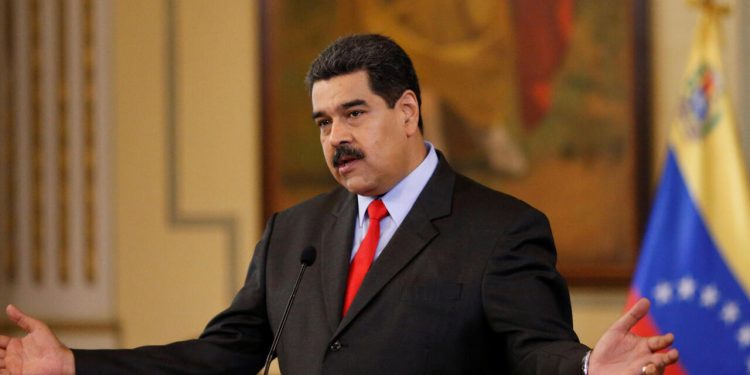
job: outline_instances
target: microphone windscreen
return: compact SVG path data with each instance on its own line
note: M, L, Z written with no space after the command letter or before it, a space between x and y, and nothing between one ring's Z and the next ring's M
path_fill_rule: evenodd
M304 265L308 266L312 265L315 261L316 257L316 249L312 246L307 246L301 253L300 259L300 263L304 264Z

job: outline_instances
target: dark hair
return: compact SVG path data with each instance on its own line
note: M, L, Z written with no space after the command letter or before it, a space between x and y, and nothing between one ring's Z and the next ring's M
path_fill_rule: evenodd
M419 128L422 132L421 99L420 89L417 76L410 59L404 50L390 38L377 34L356 34L340 38L324 49L312 63L304 81L310 92L314 83L321 80L327 80L334 77L364 70L368 73L370 88L373 92L384 99L392 109L405 90L411 90L415 93L420 109Z

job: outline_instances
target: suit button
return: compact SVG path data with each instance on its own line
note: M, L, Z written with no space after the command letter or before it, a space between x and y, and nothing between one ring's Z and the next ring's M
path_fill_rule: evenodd
M340 342L337 340L329 346L329 350L332 352L336 352L340 350L341 350L342 346Z

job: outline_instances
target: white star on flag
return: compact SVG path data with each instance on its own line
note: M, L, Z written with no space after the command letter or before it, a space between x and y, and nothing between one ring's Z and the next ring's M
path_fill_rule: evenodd
M654 298L658 304L665 304L670 302L672 298L672 294L673 294L671 285L667 282L660 282L654 289Z
M714 285L710 285L703 288L700 296L701 302L702 307L712 307L718 303L719 297L719 293L717 289Z
M721 319L727 324L731 324L737 321L740 315L740 311L738 305L734 302L728 302L722 307L721 314Z
M687 276L680 279L678 283L678 294L681 300L687 300L692 299L695 293L696 289L696 284L694 278Z
M744 348L750 346L750 324L745 323L740 329L737 334L737 339L739 343L741 348Z

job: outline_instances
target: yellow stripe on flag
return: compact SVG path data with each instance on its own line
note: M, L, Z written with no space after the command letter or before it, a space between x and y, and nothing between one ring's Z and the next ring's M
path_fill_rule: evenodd
M750 198L749 181L743 160L735 123L728 97L725 91L723 68L721 61L718 21L719 16L715 10L708 9L703 12L692 50L685 78L686 88L682 95L678 118L672 125L670 139L680 168L693 198L722 256L747 295L750 295ZM703 98L708 107L701 107ZM701 108L707 108L701 117Z

